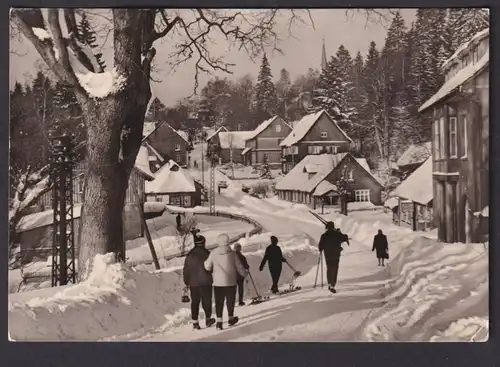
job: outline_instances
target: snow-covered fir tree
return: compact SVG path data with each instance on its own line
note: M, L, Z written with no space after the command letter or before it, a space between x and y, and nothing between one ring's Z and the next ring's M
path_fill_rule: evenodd
M354 112L353 105L353 65L353 61L348 50L342 45L340 45L337 51L336 56L339 66L338 65L339 72L338 77L342 83L342 90L340 103L347 119L341 122L342 128L346 131L349 136L353 135L355 133L355 129L351 125L351 117Z
M355 151L361 155L363 150L363 142L365 138L365 135L363 119L363 108L367 102L366 95L363 83L363 74L364 60L359 50L353 62L352 73L352 79L351 100L353 112L351 116L351 124L353 132L350 137L356 142Z
M277 113L286 120L288 120L287 111L291 102L291 89L292 85L289 72L284 68L280 72L280 78L276 84L276 88L278 104L278 109Z
M271 179L272 177L270 169L270 167L267 154L265 154L263 158L263 162L261 168L262 172L260 178L267 179Z
M277 97L276 88L273 82L271 69L266 55L264 53L256 85L255 102L256 119L261 122L277 113Z
M456 51L458 47L471 39L475 34L484 29L489 27L489 14L487 9L479 8L451 8L448 12L447 32L450 44L449 49L450 54Z
M99 47L97 43L97 38L95 30L93 29L87 16L85 12L82 12L80 21L78 24L78 32L77 39L82 43L88 45L91 49L95 49ZM95 53L94 51L94 55L98 63L104 71L106 66L103 58L103 54L99 52Z

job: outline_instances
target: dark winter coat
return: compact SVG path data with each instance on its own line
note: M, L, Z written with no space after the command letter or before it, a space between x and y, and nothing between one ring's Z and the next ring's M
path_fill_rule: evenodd
M204 247L200 246L196 246L190 251L186 257L183 270L183 277L185 285L190 287L203 286L207 286L212 285L212 274L205 269L204 263L209 256L210 252Z
M240 252L236 252L237 255L240 261L244 268L244 269L248 270L249 269L249 265L247 260L245 256ZM245 278L238 274L237 277L238 281L241 281Z
M339 258L342 250L342 243L349 240L348 236L337 230L329 230L324 233L321 236L319 244L319 248L320 252L324 252L325 258L330 259Z
M374 236L373 246L372 251L376 251L377 258L382 259L388 259L388 243L386 235L382 234L378 234Z
M264 257L260 265L261 270L265 266L266 262L269 262L269 268L271 272L277 271L275 272L281 271L283 261L286 262L286 260L283 256L281 248L277 245L270 244L266 249Z

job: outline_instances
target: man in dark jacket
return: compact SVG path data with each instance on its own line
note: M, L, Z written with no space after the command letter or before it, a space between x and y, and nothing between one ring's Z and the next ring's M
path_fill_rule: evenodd
M282 263L287 261L283 256L281 249L278 245L278 240L276 236L271 236L271 243L266 249L264 257L260 265L259 270L262 271L266 263L269 262L269 269L271 274L272 282L271 292L275 293L279 293L278 284L282 269Z
M376 255L378 259L378 265L381 266L385 266L384 261L386 259L388 259L388 243L386 235L379 229L378 234L374 236L373 246L372 251L376 251Z
M190 251L186 257L183 270L183 277L185 285L190 288L191 300L191 313L194 329L201 329L198 321L200 301L205 313L206 327L210 327L215 323L215 319L211 317L212 313L212 275L205 269L204 264L210 253L205 247L205 238L200 235L195 235L195 247Z
M244 280L246 279L239 274L237 274L237 282L239 301L239 306L244 306L245 304L243 300L244 294ZM247 260L245 256L241 253L242 247L240 243L236 243L234 246L234 249L237 255L245 270L249 271L249 265Z
M349 239L347 235L343 234L340 230L336 230L333 222L326 222L326 232L322 234L319 244L320 257L322 253L324 253L327 269L327 280L329 285L328 289L333 293L337 293L335 287L336 285L338 273L339 262L342 249L341 244L346 241L349 245Z

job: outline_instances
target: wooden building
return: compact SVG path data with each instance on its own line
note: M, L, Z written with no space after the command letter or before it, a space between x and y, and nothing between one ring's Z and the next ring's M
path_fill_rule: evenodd
M324 109L318 112L304 116L294 127L288 135L280 144L282 151L282 169L283 173L288 173L299 162L305 157L312 154L326 153L330 153L334 154L339 153L350 152L352 141Z
M146 200L156 202L164 202L165 204L183 207L193 207L201 205L201 198L203 189L202 185L193 179L188 172L170 159L156 174L154 180L146 183Z
M396 224L411 228L415 231L425 231L434 228L433 211L433 197L432 174L432 159L429 157L426 161L402 182L391 194L391 198L387 200L384 206L390 206L393 211L393 218ZM394 199L397 199L395 207L394 204Z
M432 150L432 144L431 141L419 144L413 144L408 147L400 157L396 163L397 164L399 177L403 180L407 178L410 175L419 167L430 157Z
M143 143L147 143L159 153L165 161L172 159L181 166L189 166L190 162L190 158L189 154L192 149L191 145L187 138L181 134L167 123L165 122L157 122L154 129L148 135L143 138Z
M248 137L252 135L252 131L220 131L217 135L217 137L212 140L212 143L216 145L218 144L217 148L219 153L218 154L220 158L220 163L223 164L231 162L236 163L243 164L243 157L242 153L246 147L246 141Z
M280 144L291 131L292 129L283 119L278 116L275 116L264 121L247 137L245 149L241 153L244 158L244 165L259 165L263 163L266 157L268 163L271 165L281 165L281 151Z
M419 112L432 115L432 144L434 207L434 215L438 229L438 237L441 242L473 242L483 240L487 234L487 226L480 226L473 213L482 211L489 204L489 29L485 29L477 34L468 42L460 47L454 55L442 65L446 74L444 84L434 95L419 108Z
M358 202L370 202L377 206L382 204L381 195L383 187L379 180L371 173L363 160L356 159L349 153L340 153L336 154L329 154L309 155L305 157L284 177L276 185L276 190L280 199L308 205L314 208L320 207L323 203L327 205L337 205L339 194L336 185L343 174L347 172L349 189L352 193L352 200Z

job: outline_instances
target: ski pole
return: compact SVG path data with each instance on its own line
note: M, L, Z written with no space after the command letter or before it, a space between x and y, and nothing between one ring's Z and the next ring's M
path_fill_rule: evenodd
M296 270L295 268L288 263L288 260L286 263L291 269L294 273L294 276L300 276L301 274L301 272Z
M316 272L314 284L313 288L316 288L317 284L318 275L320 266L321 258L322 255L321 252L318 258L317 270Z
M248 274L252 283L253 286L256 294L258 298L259 296L260 298L259 292L258 294L257 288L253 279L253 276L252 278L250 271Z
M321 285L322 289L324 285L323 282L323 259L324 258L320 257L321 261Z

